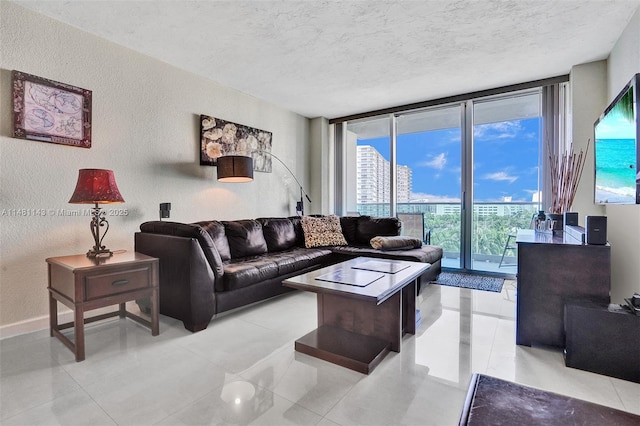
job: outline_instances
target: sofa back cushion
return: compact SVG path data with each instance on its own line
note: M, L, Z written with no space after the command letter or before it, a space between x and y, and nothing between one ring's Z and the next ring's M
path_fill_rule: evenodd
M340 218L340 222L342 229L343 234L348 244L355 244L356 242L357 233L359 216L344 216Z
M196 222L195 224L200 226L203 230L209 234L212 240L220 255L222 261L230 260L231 257L229 245L227 238L225 234L225 228L222 222L216 221L203 221L201 222Z
M296 240L295 245L298 247L305 247L304 232L302 228L301 216L291 216L287 218L293 223L294 231L296 236Z
M217 279L224 274L221 257L210 235L200 226L196 224L191 224L163 221L153 221L140 224L140 230L143 232L175 236L189 238L194 238L199 242L204 254L212 269Z
M376 236L395 236L400 235L401 227L401 223L396 217L380 217L360 216L358 219L356 238L356 244L363 246L369 246L372 238Z
M263 234L269 252L277 252L289 249L296 245L296 235L293 223L289 218L259 218L258 220L262 225Z
M261 223L256 220L238 220L236 221L223 221L232 259L235 259L267 253L267 245L264 237Z

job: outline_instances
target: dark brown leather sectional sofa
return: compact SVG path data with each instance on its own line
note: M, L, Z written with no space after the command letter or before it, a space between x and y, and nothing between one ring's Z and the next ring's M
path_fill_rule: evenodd
M407 250L384 251L371 248L369 241L376 236L395 236L400 234L401 224L397 218L380 218L365 216L339 218L348 246L306 248L300 216L286 218L265 218L231 221L205 221L191 224L157 221L143 223L135 237L135 251L160 258L160 313L181 320L186 328L193 332L205 329L213 317L217 314L275 296L293 290L280 284L284 279L348 259L360 256L416 261L430 263L431 267L421 278L423 283L434 280L440 272L442 252L440 247L427 245ZM144 301L139 301L141 308L145 308Z

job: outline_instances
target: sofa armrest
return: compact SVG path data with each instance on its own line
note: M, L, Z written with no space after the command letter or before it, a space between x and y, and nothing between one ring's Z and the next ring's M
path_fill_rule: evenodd
M141 233L148 233L188 238L193 238L199 242L205 257L209 263L216 277L219 278L223 275L223 268L221 256L216 247L210 235L199 224L189 224L176 222L162 221L151 221L140 224Z
M199 242L193 238L138 232L135 236L135 251L159 258L159 275L160 313L183 321L185 327L191 331L198 331L204 329L216 312L216 301L214 289L216 279L214 272L204 254Z

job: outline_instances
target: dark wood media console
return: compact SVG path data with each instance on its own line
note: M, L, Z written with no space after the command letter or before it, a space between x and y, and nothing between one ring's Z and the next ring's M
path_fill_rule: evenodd
M565 303L574 300L587 300L607 306L610 299L611 274L610 245L584 245L571 238L563 238L562 233L555 235L539 233L532 230L520 230L517 236L518 254L516 332L516 344L529 346L533 343L561 347L565 347L564 314Z

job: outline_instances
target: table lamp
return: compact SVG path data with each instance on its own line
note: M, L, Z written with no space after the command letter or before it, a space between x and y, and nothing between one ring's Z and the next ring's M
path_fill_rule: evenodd
M114 254L101 243L109 229L109 224L105 217L105 212L99 207L99 203L104 204L121 203L125 202L120 193L115 180L114 174L112 170L98 169L80 169L75 190L69 202L75 204L94 204L92 211L92 219L90 223L90 227L94 240L94 245L92 249L87 252L87 257L94 258L98 256L110 256ZM107 226L101 238L100 236L100 228Z

